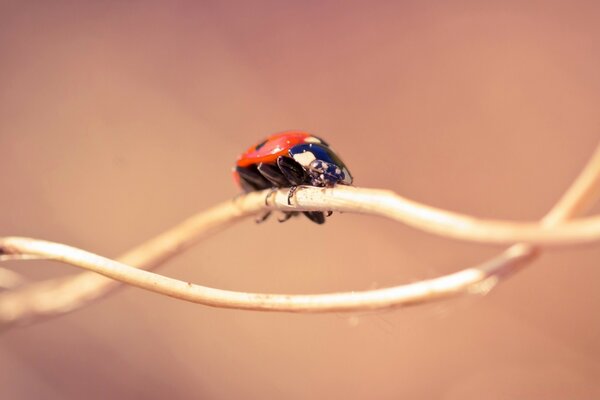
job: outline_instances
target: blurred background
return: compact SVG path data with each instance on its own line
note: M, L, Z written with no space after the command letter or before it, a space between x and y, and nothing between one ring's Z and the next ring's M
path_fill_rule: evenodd
M600 24L600 5L596 2L252 2L1 2L0 9L0 167L2 173L0 235L22 235L63 242L113 257L199 211L237 194L229 171L238 154L267 134L289 129L304 129L326 138L349 165L358 186L390 189L426 204L482 217L533 220L542 217L581 170L600 138ZM130 287L73 314L2 333L0 337L0 383L3 399L145 399L324 398L505 399L510 398L587 399L600 397L599 246L548 251L529 268L501 285L492 294L383 313L302 315L224 310L192 305ZM253 291L313 293L386 287L452 272L494 256L503 248L445 240L375 217L336 213L321 227L299 218L280 225L273 220L259 226L248 220L207 240L160 269L163 274L214 287ZM43 261L5 264L34 280L79 272L71 267Z

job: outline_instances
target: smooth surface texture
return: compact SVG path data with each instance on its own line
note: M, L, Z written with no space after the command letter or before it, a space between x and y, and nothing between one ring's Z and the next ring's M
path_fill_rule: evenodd
M236 193L229 173L237 155L261 136L284 129L305 128L333 143L361 186L386 187L427 204L489 218L534 220L545 214L586 162L599 138L600 60L597 50L599 8L591 3L521 5L515 4L375 5L320 3L289 5L276 3L185 6L44 4L24 6L15 2L0 5L0 84L0 164L3 174L0 221L1 232L71 243L105 255L116 255L186 217ZM26 329L8 332L0 339L0 383L8 398L165 398L305 398L309 397L380 398L587 398L599 396L600 323L595 312L600 302L597 246L549 253L491 295L392 313L318 316L266 314L200 308L131 289L77 313ZM496 254L501 248L448 241L376 218L334 214L322 228L300 218L280 225L273 221L257 226L249 222L214 237L167 266L166 274L217 287L256 291L317 292L385 286L451 272ZM67 266L33 263L17 267L31 278L74 272Z

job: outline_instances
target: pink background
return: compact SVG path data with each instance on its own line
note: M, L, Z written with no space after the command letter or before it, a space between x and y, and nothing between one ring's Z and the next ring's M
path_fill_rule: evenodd
M359 186L386 188L427 204L483 217L531 220L540 218L559 197L585 163L600 138L600 7L597 2L430 2L204 2L194 5L171 2L7 2L0 5L0 148L1 192L0 235L22 235L60 241L113 257L191 215L237 194L229 170L239 152L267 134L296 127L324 136L346 160ZM3 399L207 398L470 399L544 398L549 399L588 399L600 397L599 246L552 250L490 295L383 313L304 315L232 311L197 306L131 288L73 314L25 328L6 331L0 338L0 384ZM332 216L322 228L300 218L281 225L273 221L257 226L249 220L207 240L160 270L167 275L219 288L255 291L310 293L383 287L448 273L479 262L499 252L503 248L445 240L378 218L347 214ZM9 263L32 279L75 273L74 268L50 263Z

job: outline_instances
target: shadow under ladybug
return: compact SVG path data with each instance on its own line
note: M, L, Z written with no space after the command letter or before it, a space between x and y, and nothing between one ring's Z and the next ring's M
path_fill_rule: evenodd
M288 204L292 205L291 200L298 186L305 185L320 187L332 187L338 184L351 185L353 179L348 169L340 158L330 147L326 142L319 138L303 131L290 131L275 134L251 147L239 157L233 170L234 178L245 192L258 191L268 189L290 188L288 195ZM322 225L325 221L325 213L318 211L306 211L301 212L315 223ZM285 216L280 222L284 222L300 212L284 212ZM256 222L263 222L272 212L268 212ZM327 216L332 214L328 211Z

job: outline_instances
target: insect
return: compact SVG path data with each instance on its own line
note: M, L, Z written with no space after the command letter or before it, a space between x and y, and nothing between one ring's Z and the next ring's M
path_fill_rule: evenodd
M272 135L252 146L239 156L233 171L234 179L245 192L257 191L272 188L290 188L287 204L291 204L291 198L299 185L307 185L321 187L332 187L337 184L351 185L353 179L348 169L343 162L324 140L318 137L302 131L287 131ZM319 211L306 211L302 213L312 221L318 224L324 223L325 219L324 213ZM285 212L285 218L280 221L281 223L299 212ZM263 220L267 218L269 214L265 214Z

